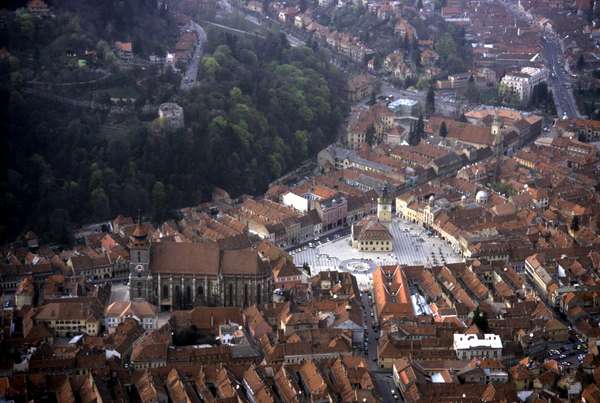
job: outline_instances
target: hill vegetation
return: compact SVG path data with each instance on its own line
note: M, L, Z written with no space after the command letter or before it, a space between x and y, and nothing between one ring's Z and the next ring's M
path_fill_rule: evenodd
M208 31L209 42L201 65L197 87L186 93L177 93L180 77L168 69L162 72L152 69L127 73L113 71L119 85L135 86L139 96L125 125L113 125L108 111L80 109L28 95L24 84L11 79L17 73L22 73L19 64L4 63L0 107L4 172L0 185L5 220L1 232L1 238L10 239L25 229L33 229L43 236L65 242L72 224L106 219L118 213L136 215L138 210L162 219L170 209L198 203L205 200L215 186L223 187L234 195L263 192L270 181L294 167L335 139L337 130L347 111L343 90L343 79L322 54L307 48L291 48L283 35L272 34L265 39L249 39ZM154 120L157 104L173 100L184 107L186 127L174 132L166 132L158 128ZM155 49L150 36L149 41L140 45L144 49ZM126 21L110 21L116 31ZM109 35L104 31L96 31L99 36ZM143 80L132 79L139 72ZM46 43L52 43L57 39L45 38ZM139 2L107 2L134 4ZM105 11L95 9L98 16Z

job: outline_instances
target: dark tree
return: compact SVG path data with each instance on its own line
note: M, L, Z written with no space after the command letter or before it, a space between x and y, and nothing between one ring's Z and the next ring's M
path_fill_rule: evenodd
M575 215L572 219L570 225L570 229L574 232L575 232L579 231L580 227L579 220L579 216Z
M468 123L468 121L464 113L461 113L461 114L458 120L461 122L466 123Z
M408 142L410 146L414 146L418 145L422 137L424 132L424 128L423 117L421 114L416 124L411 124L411 125L408 136Z
M413 62L417 67L421 67L421 52L418 46L417 39L413 37L413 38L411 42L410 51L412 58Z
M4 239L13 238L25 228L31 228L45 240L66 242L65 234L73 226L122 214L135 215L138 209L157 220L165 219L170 210L207 201L215 185L224 188L233 195L263 193L274 178L297 167L301 162L332 142L349 109L343 90L346 78L329 64L326 54L306 48L291 48L284 35L268 34L265 39L234 36L223 32L207 30L208 40L196 88L178 94L179 76L169 69L164 72L147 70L114 71L110 86L135 88L143 102L129 113L131 119L115 121L107 112L78 108L32 96L23 96L11 80L0 92L0 127L4 153L5 175L0 179L5 219L0 226L0 236ZM110 1L70 0L58 2L81 5L96 19L78 13L85 36L82 46L93 48L103 37L108 54L112 40L133 40L144 51L160 53L155 48L156 31L162 31L159 43L166 44L170 17L161 18L157 7L144 6L142 0ZM65 22L59 17L43 22L52 26L35 42L24 46L23 54L34 54L34 45L39 47L41 64L51 54L65 55L64 50L52 48L63 39L75 36L57 25ZM184 108L186 128L178 131L163 131L153 122L156 112L143 111L143 106L175 101ZM101 87L77 95L99 104L109 104L108 89ZM18 73L34 74L33 57L20 59ZM46 63L40 73L58 80L53 74L71 79L72 72L55 71ZM0 72L9 75L13 67L0 60ZM119 135L107 135L105 127L119 126ZM151 19L160 29L140 29ZM177 26L173 24L173 46L177 38Z
M409 130L407 139L408 145L413 146L417 145L418 144L418 140L416 137L415 128L413 123L411 122Z
M154 210L154 219L158 222L162 221L166 217L167 200L167 196L165 187L163 183L158 181L153 185L152 192L152 199Z
M550 91L549 90L547 98L546 96L545 110L548 115L552 116L556 116L557 114L556 106L555 105L552 91Z
M309 264L305 262L302 267L303 270L310 278L311 274L311 270Z
M478 103L480 98L480 94L475 82L474 77L471 75L468 81L467 87L465 93L465 95L468 101L472 103Z
M481 332L485 333L489 331L489 326L487 316L488 315L484 312L480 311L479 307L478 306L473 313L472 323L476 325L479 329Z
M448 129L445 121L442 121L442 122L439 128L439 136L444 138L447 137L448 133Z
M375 129L373 125L372 125L370 126L369 126L366 132L365 139L366 142L371 148L377 141L375 133Z
M419 115L419 117L417 123L415 127L415 131L419 139L419 141L424 137L425 133L425 127L423 115Z
M370 96L369 103L370 105L374 105L377 101L376 96L377 98L377 92L373 89Z
M534 107L536 108L541 107L545 107L548 101L548 88L546 83L542 82L542 83L538 84L533 88L532 95L530 101L530 107Z
M428 89L427 96L426 94L425 112L426 116L431 116L435 111L435 94L433 86L431 85Z
M580 54L578 57L576 64L576 68L578 71L582 71L584 68L586 64L583 54Z

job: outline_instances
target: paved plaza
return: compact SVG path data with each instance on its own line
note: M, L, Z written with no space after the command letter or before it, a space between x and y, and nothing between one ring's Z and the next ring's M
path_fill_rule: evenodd
M371 274L378 264L391 265L397 264L406 265L427 265L436 266L448 263L462 262L463 258L457 253L443 240L427 233L420 225L407 222L396 217L389 227L393 238L393 252L362 252L351 248L351 236L346 236L318 245L308 246L291 251L295 265L302 266L305 262L310 266L312 275L325 270L336 270L349 271L356 275L360 288L367 288L370 283Z

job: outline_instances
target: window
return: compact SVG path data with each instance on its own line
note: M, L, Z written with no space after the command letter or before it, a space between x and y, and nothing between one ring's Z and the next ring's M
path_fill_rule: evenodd
M258 284L257 287L257 293L256 300L257 304L261 304L261 284Z
M169 298L169 289L168 285L164 284L162 288L162 298L165 299Z
M229 287L229 305L232 306L233 306L233 284L229 284L228 289Z
M200 299L202 302L204 299L204 290L202 286L199 286L197 292L197 299Z
M181 291L179 285L175 286L175 292L174 305L179 306L181 303Z

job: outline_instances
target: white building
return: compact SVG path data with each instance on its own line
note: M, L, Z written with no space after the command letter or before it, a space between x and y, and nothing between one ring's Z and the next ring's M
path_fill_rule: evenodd
M547 81L548 77L547 69L542 68L528 67L524 67L521 69L521 73L529 75L531 82L532 88L541 83Z
M453 347L458 359L465 360L469 360L473 358L484 358L501 359L503 346L499 335L491 334L484 334L482 338L475 334L454 334Z
M398 116L414 116L417 112L419 108L419 102L415 100L407 98L398 98L389 104L388 108Z
M117 326L127 318L134 318L141 324L144 329L156 329L158 326L158 311L157 307L145 301L140 300L138 301L115 301L108 306L105 311L105 325L109 332L113 331Z
M524 102L528 102L533 92L535 86L543 82L547 81L548 76L547 69L531 67L524 67L518 72L507 74L502 78L500 85L501 91L505 93L509 92L517 96L520 101Z
M310 206L310 202L308 197L304 197L293 192L288 192L282 196L282 203L286 206L291 207L303 213L308 212Z

